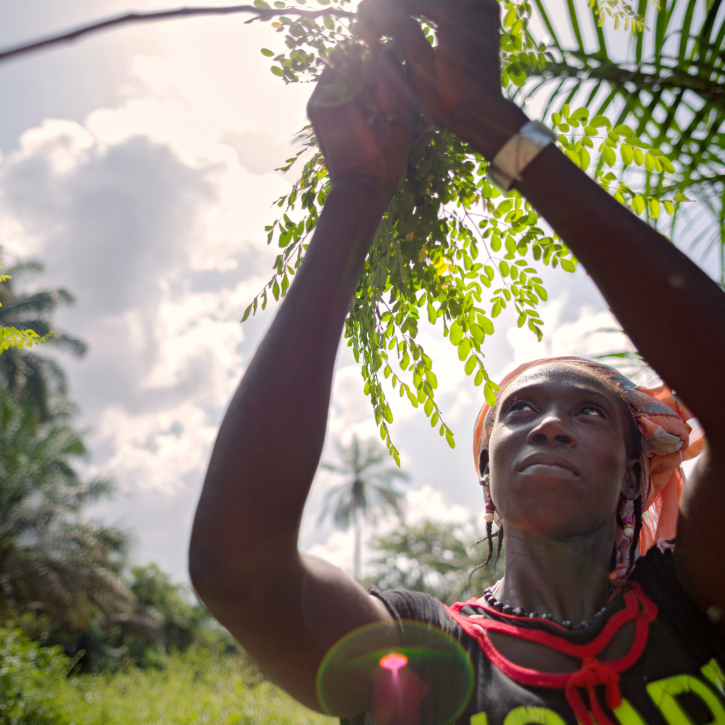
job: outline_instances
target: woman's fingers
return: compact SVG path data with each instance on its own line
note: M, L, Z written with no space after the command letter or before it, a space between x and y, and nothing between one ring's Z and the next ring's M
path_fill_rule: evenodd
M402 3L392 0L365 0L358 11L359 18L358 33L369 42L377 42L380 37L384 35L392 38L405 57L408 81L417 96L419 102L425 112L435 120L439 120L436 101L436 68L435 53L426 38L419 24L408 15Z

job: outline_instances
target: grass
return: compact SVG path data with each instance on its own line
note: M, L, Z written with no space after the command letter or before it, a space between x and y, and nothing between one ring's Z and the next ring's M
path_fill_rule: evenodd
M182 653L159 655L158 666L141 669L130 664L119 670L90 674L70 674L75 663L57 648L45 648L28 639L22 631L0 628L0 725L192 725L333 725L337 721L308 710L262 677L251 661L242 654L217 654L208 648L192 648Z
M166 657L163 669L129 669L120 672L76 677L70 681L63 709L68 713L70 722L76 725L197 725L331 725L337 721L310 711L269 682L261 680L240 658L231 656L217 657L204 652L187 652Z

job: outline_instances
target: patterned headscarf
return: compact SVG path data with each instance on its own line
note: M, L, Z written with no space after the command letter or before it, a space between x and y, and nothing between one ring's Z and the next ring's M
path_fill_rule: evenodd
M638 543L639 554L644 554L655 542L675 538L680 498L686 479L681 467L682 462L698 456L704 446L704 433L700 427L693 431L687 421L694 417L665 384L651 389L638 386L612 367L593 361L576 357L560 357L536 360L522 365L504 378L503 383L511 381L530 368L557 362L581 365L599 375L610 379L621 386L641 434L643 483L641 496L643 521ZM477 418L474 430L473 450L476 469L480 478L479 463L481 451L487 446L493 421L493 409L485 403ZM623 578L629 570L630 539L625 536L622 528L618 524L615 542L617 550L617 563L612 578ZM633 517L633 503L629 501L621 512L622 517Z

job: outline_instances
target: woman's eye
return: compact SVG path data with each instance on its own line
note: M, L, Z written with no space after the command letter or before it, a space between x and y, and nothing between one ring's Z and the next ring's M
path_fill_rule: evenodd
M581 414L588 415L603 416L602 410L598 406L592 405L585 405L581 410Z

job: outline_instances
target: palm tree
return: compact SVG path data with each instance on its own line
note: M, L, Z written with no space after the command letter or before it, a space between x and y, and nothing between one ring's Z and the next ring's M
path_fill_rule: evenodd
M8 390L16 401L29 401L39 409L41 420L47 420L52 416L53 398L67 393L67 379L65 373L53 357L29 347L11 348L0 353L0 386ZM42 272L45 268L39 261L31 260L15 264L3 271L11 278L0 284L0 327L11 327L21 330L34 330L41 338L53 330L51 319L55 311L63 304L71 304L76 300L66 289L41 290L33 292L21 291L19 284L28 277ZM80 358L87 352L87 345L81 340L67 333L55 330L45 344Z
M550 38L547 49L553 58L545 67L528 70L529 79L538 79L514 94L550 93L544 114L577 96L585 98L592 114L616 113L612 118L615 124L628 124L637 136L668 153L675 167L674 185L679 191L702 202L699 211L711 217L709 225L691 241L692 246L705 243L704 252L719 244L720 252L721 282L725 282L725 19L720 0L662 0L658 8L647 0L638 0L635 6L639 16L647 16L651 29L632 36L627 56L621 59L614 58L593 9L568 3L567 15L574 39L571 45L559 38L544 0L536 0L536 6ZM645 173L648 189L664 188L663 177L654 170L636 169L635 173ZM587 23L594 32L597 46L589 48L584 40Z
M84 507L113 493L111 480L98 478L82 482L73 465L87 454L80 434L58 417L44 423L39 423L40 413L32 404L15 402L6 390L0 389L0 621L27 611L45 615L56 628L83 632L95 619L133 613L136 599L118 575L129 540L127 533L115 527L83 520L80 515Z
M375 524L380 513L392 513L402 518L401 500L403 495L393 487L393 479L408 480L409 476L392 465L382 465L389 460L388 452L375 441L362 442L354 434L350 446L344 446L338 442L337 446L342 464L338 465L322 462L321 468L344 476L347 480L328 491L324 498L322 511L318 519L319 524L331 513L335 524L345 529L353 525L355 534L354 547L354 578L360 580L361 564L361 529L364 519Z

